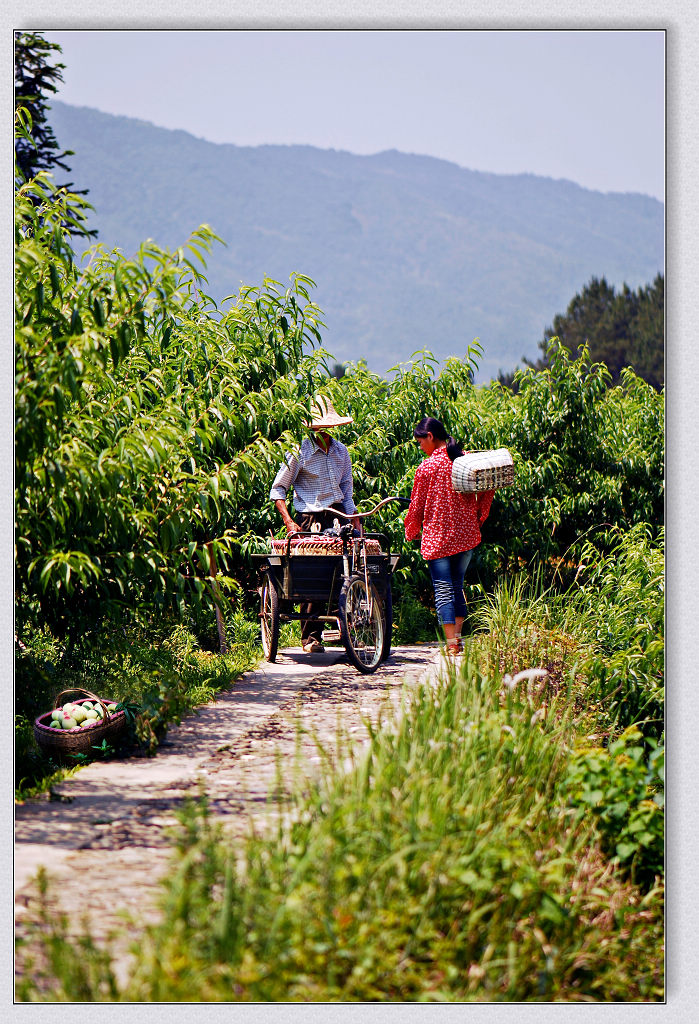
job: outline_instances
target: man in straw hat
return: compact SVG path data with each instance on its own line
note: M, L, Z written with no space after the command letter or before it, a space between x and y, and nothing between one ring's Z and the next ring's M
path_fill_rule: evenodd
M311 410L312 420L306 424L313 432L313 437L305 438L297 451L288 453L274 480L270 494L284 522L288 535L304 530L311 530L316 522L321 530L333 525L333 514L320 509L334 508L350 516L357 511L353 499L353 482L350 456L347 447L332 437L329 430L353 422L352 417L338 415L329 399L318 397ZM321 638L323 622L310 617L323 609L323 602L304 602L299 610L310 618L302 619L302 647L307 654L324 650ZM290 488L294 491L293 504L299 519L298 524L290 514L285 501ZM353 522L357 529L361 520L356 517Z

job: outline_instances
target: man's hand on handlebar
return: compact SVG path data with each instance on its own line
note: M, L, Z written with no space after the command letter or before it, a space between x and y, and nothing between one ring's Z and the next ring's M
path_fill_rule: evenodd
M301 532L301 527L294 521L290 519L285 525L287 533L287 536L291 536L296 533Z

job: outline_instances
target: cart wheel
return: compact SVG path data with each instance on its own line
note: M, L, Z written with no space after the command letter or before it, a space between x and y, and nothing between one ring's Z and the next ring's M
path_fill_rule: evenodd
M349 659L361 673L374 673L380 664L384 645L384 618L381 601L374 586L370 584L368 593L364 578L360 576L352 576L342 588L339 598L338 614L342 638Z
M390 582L387 582L383 604L384 618L383 626L384 632L381 654L381 661L387 660L391 652L391 645L393 621L393 617L392 594Z
M268 578L262 588L260 618L262 643L265 659L269 662L274 662L277 655L280 628L279 611L279 601L277 589L273 581Z

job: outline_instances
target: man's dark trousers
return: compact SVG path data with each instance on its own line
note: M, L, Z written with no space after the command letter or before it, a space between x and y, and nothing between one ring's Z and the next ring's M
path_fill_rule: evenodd
M334 513L325 511L315 512L308 511L299 514L298 523L302 530L309 531L314 523L320 523L320 530L333 526ZM302 646L314 639L322 643L321 632L328 624L323 620L319 620L308 617L301 620L301 626ZM299 608L300 614L310 616L326 611L326 602L309 602L300 603ZM344 513L344 507L338 502L331 507ZM347 521L340 519L341 524Z

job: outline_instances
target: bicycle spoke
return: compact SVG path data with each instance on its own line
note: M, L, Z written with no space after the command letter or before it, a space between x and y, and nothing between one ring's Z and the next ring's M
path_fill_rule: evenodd
M347 627L351 644L358 659L366 666L372 666L378 662L381 654L383 639L383 630L380 610L377 600L367 593L363 580L353 580L348 590L346 607Z

